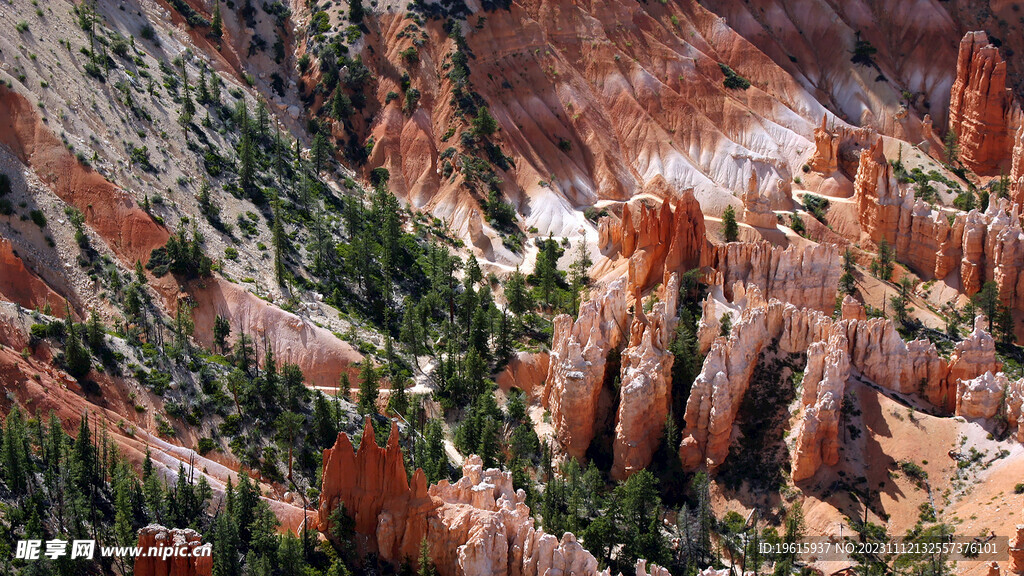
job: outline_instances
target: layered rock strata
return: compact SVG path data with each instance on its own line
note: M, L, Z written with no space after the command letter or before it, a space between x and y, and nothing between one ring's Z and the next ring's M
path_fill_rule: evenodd
M658 283L667 281L673 272L682 272L700 265L702 254L706 248L705 225L700 206L691 190L685 191L673 201L669 199L674 195L660 176L645 188L645 195L657 195L663 198L660 205L652 207L643 202L623 204L622 220L615 222L609 217L602 217L599 222L599 241L604 252L617 252L629 260L628 275L630 284L644 291Z
M840 264L841 254L837 247L829 244L781 247L763 242L735 242L716 246L714 252L707 260L715 271L711 279L711 283L723 286L727 297L733 297L732 288L737 282L757 286L765 297L789 302L799 307L805 307L830 313L834 310L841 268Z
M811 169L824 174L831 174L838 169L838 160L839 136L829 130L827 125L828 117L826 113L822 117L821 125L814 130L815 151L809 163Z
M778 222L775 212L771 208L771 203L770 199L759 191L757 184L757 178L756 173L752 172L750 178L747 190L744 194L742 199L744 206L744 222L749 225L754 227L776 229Z
M829 340L812 343L807 352L807 362L804 374L801 401L804 411L798 424L795 447L792 459L792 479L796 482L812 477L822 465L833 466L839 462L839 430L840 410L847 380L850 374L849 343L843 334L834 334Z

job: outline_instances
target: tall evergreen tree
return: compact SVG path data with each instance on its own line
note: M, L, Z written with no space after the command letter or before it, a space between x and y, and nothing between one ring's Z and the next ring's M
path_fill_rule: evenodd
M379 394L378 385L378 377L376 369L373 367L371 359L367 358L362 363L360 374L361 381L358 402L358 413L364 415L377 413L377 403Z

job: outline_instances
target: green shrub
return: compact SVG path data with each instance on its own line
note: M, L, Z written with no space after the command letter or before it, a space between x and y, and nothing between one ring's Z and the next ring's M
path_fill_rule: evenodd
M723 84L726 88L733 89L739 89L744 90L748 89L751 85L749 81L737 73L729 66L723 63L719 63L719 66L725 77Z
M38 227L42 228L47 225L47 221L45 216L42 211L37 209L30 212L30 218Z

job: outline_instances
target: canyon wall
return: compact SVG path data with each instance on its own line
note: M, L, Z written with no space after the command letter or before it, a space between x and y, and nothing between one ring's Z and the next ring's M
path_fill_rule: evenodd
M642 303L637 299L636 314L631 327L629 345L622 352L621 380L619 406L616 421L611 476L616 479L623 479L648 466L661 439L671 404L673 354L669 349L677 324L677 302L679 291L679 275L674 273L664 285L650 313L644 313Z
M707 249L704 218L700 206L691 190L687 190L673 200L674 193L660 176L644 188L644 194L662 198L660 205L650 206L644 201L623 204L622 219L617 222L606 216L599 220L599 244L602 251L610 255L617 252L623 257L629 259L628 276L630 285L645 291L659 282L667 282L670 275L675 272L684 272L700 265L702 256Z
M847 380L850 375L849 343L843 334L834 334L826 341L812 342L807 351L807 361L804 373L801 403L804 411L797 426L795 449L792 458L792 478L795 483L812 477L822 465L833 466L839 462L839 430L840 410Z

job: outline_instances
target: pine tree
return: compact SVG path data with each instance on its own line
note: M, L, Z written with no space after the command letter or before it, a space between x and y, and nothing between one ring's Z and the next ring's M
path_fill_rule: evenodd
M377 413L377 403L379 394L378 385L378 376L376 371L369 359L365 359L362 364L360 374L361 382L358 400L358 413L362 415L373 414Z
M235 524L228 514L223 514L218 517L215 525L213 541L213 552L212 556L213 564L212 572L213 576L241 576L241 568L238 558L239 538Z
M124 461L120 461L115 471L114 480L114 504L115 510L114 531L117 543L122 546L128 546L135 542L135 535L133 519L134 515L131 498L137 487L134 483L134 475L129 465Z
M894 254L889 244L885 238L882 238L878 245L878 252L876 257L871 264L871 273L881 280L888 282L891 278L894 268Z
M5 427L3 435L3 465L2 476L11 492L16 495L24 494L27 489L27 475L29 463L29 455L27 449L28 444L25 435L24 421L20 409L15 405L5 420Z
M219 315L216 315L213 327L213 340L215 349L224 352L227 350L227 339L230 335L231 329L228 319Z
M571 312L574 316L577 312L578 304L581 291L590 284L589 269L593 263L588 253L585 240L582 240L578 243L576 260L570 265L570 284L573 296L573 303Z
M848 249L844 253L842 266L843 272L839 281L839 289L842 294L849 295L853 295L856 291L856 283L854 275L855 267L855 262L852 250Z
M950 166L955 166L960 163L959 154L959 141L957 133L951 127L944 138L944 151L947 162Z
M312 143L311 152L315 173L320 174L325 164L334 153L334 148L326 134L324 129L321 129L314 138Z
M238 101L236 116L240 130L238 153L240 165L239 173L240 187L247 193L251 194L255 186L255 146L252 136L251 122L244 98Z
M349 13L349 19L352 24L361 24L364 17L364 8L361 0L350 0Z
M526 285L526 281L525 277L517 268L509 277L505 287L505 297L510 309L514 314L519 315L531 309L532 305Z
M448 461L444 446L444 436L441 421L432 418L428 423L421 444L419 463L427 478L428 483L433 484L448 477Z
M738 240L739 230L734 207L732 205L728 205L725 209L722 216L723 230L723 234L726 242L734 242Z
M333 118L341 123L352 114L352 108L351 99L345 94L341 88L337 88L333 96L331 103L331 113Z
M192 122L196 109L192 99L189 84L186 66L183 57L180 61L180 68L182 79L184 94L182 106L179 116L179 123L183 128L187 137L190 122Z
M147 448L146 455L143 467L143 494L145 503L150 521L159 523L163 521L165 511L163 493L158 476L154 473L150 450Z
M200 103L205 104L209 103L210 97L207 80L206 65L201 63L199 67L199 78L197 88L197 99Z
M215 4L211 24L211 34L218 39L222 38L223 32L221 9L219 0L215 0Z
M284 285L285 275L284 255L286 238L282 222L280 200L275 197L273 203L272 243L274 252L274 261L275 277L279 285Z
M430 556L430 548L429 543L426 537L421 540L420 547L420 552L418 562L417 576L436 576L436 571Z
M388 400L388 410L393 413L405 416L408 410L409 402L404 379L392 377L391 389Z
M316 391L313 404L312 425L311 437L316 447L320 450L326 449L333 445L336 439L338 431L336 423L336 418L324 394Z
M64 362L65 368L70 375L76 379L80 379L87 375L91 366L90 357L89 353L82 344L70 314L70 306L66 304L65 332L66 336L64 347Z

